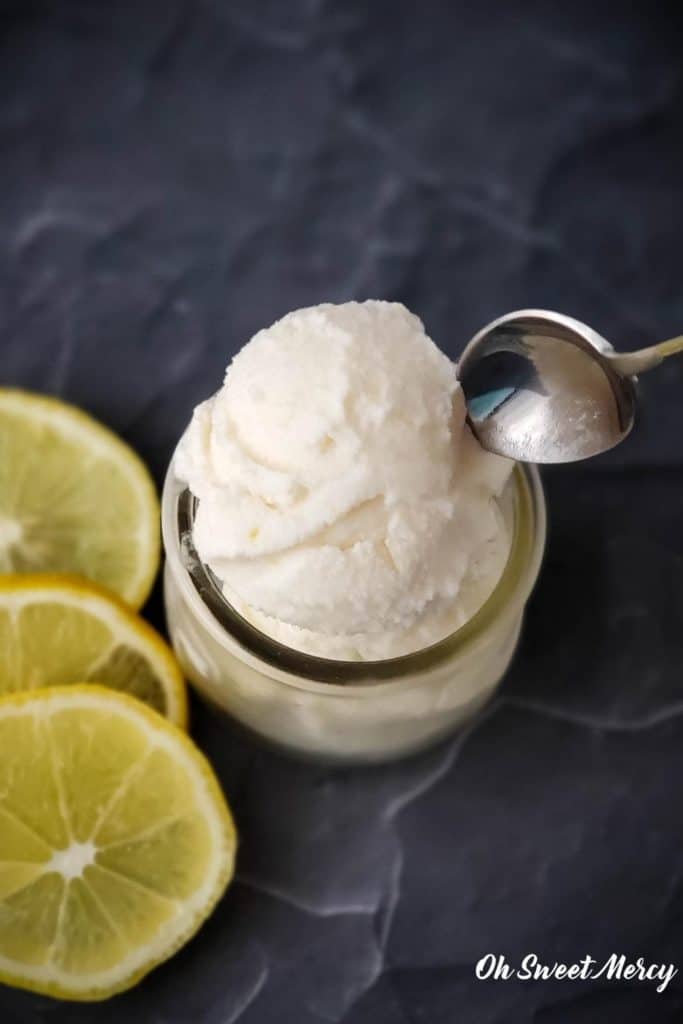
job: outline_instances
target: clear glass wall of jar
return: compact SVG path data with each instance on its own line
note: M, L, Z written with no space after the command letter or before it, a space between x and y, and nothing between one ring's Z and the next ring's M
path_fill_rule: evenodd
M386 761L424 749L464 723L490 698L513 657L522 624L524 609L540 569L546 533L545 501L537 468L517 465L500 501L513 540L507 565L493 592L472 619L451 635L427 649L397 658L373 662L345 662L319 658L281 646L249 624L230 607L221 594L219 583L197 559L191 545L192 498L175 475L171 461L162 497L162 524L166 559L164 584L169 634L184 671L197 690L258 736L297 755L341 763Z

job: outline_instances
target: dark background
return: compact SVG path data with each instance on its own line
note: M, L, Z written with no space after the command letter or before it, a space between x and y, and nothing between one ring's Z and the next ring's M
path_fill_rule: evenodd
M255 330L299 305L369 297L400 299L421 316L434 339L454 357L479 326L509 309L532 305L559 309L589 322L619 347L634 348L683 331L683 157L682 16L664 4L315 0L219 0L34 3L0 3L0 381L66 396L121 432L149 460L158 480L194 404L215 388L231 355ZM423 757L387 769L335 772L297 765L263 752L197 706L193 731L220 771L242 834L238 879L196 941L132 992L100 1006L69 1006L0 988L1 1024L235 1024L632 1024L683 1021L683 479L683 361L672 361L643 382L643 410L635 435L609 457L546 473L551 531L545 570L529 610L525 641L496 701L470 731ZM677 964L681 973L663 996L645 982L476 982L473 963L487 951L569 961L616 952ZM149 615L162 617L158 592Z

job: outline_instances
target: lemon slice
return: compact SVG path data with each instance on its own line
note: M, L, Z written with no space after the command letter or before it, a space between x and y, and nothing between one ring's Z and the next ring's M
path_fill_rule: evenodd
M142 606L148 595L159 564L159 509L155 488L147 469L135 453L114 434L85 413L58 400L13 389L0 389L0 573L47 571L77 573L109 587L136 608Z
M210 913L232 877L236 840L232 818L211 767L186 735L137 701L98 686L78 685L16 695L0 699L0 981L62 998L96 1001L128 988L187 941Z
M181 727L187 723L187 694L182 672L171 650L154 629L112 595L91 583L76 577L26 574L0 577L0 696L26 689L93 680L137 697Z

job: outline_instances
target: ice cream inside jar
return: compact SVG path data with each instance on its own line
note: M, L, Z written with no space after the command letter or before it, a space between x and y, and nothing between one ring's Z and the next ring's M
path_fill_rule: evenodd
M253 337L230 363L221 390L197 407L176 455L176 472L197 499L192 538L197 554L221 582L226 600L253 625L287 647L325 658L374 661L416 652L443 639L471 619L498 583L509 555L511 537L497 500L510 475L513 463L483 451L470 433L455 365L428 337L420 320L399 303L370 301L313 307L293 312Z

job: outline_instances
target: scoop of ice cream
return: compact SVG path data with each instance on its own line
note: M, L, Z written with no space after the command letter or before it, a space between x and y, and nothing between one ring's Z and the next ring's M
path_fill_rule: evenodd
M176 471L199 500L193 538L198 554L224 583L226 594L248 618L286 643L333 657L386 657L435 642L469 617L493 587L503 568L509 544L495 498L509 473L510 463L482 452L466 427L464 402L453 364L428 337L420 321L400 304L372 301L315 307L294 312L254 336L230 364L221 391L198 407L177 453Z

